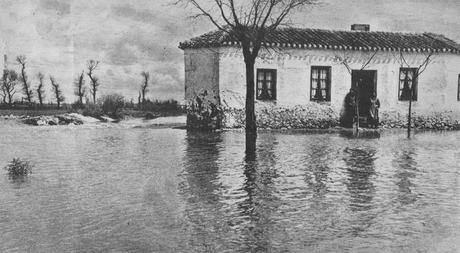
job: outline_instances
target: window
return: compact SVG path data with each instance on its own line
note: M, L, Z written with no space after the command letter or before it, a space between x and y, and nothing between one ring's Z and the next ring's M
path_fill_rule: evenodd
M457 94L458 92L457 96L457 100L460 101L460 73L458 76L458 91Z
M256 98L259 100L275 100L276 98L276 70L272 69L257 69L257 87Z
M399 100L402 101L408 101L410 98L410 90L412 90L412 101L417 101L417 80L416 76L417 70L416 68L400 68L399 85Z
M311 66L311 84L310 101L330 101L331 98L330 93L331 89L330 85L331 75L331 67L323 66Z

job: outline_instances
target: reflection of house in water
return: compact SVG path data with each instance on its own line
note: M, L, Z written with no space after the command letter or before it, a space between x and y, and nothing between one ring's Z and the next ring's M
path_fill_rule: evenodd
M296 105L306 108L319 106L339 112L344 98L351 87L358 86L360 101L369 101L370 96L376 91L381 103L381 111L393 115L406 114L409 87L413 87L414 102L413 107L420 114L427 114L451 111L460 112L457 102L459 99L460 45L441 35L428 33L419 34L369 31L369 26L353 25L351 31L333 31L329 30L292 28L280 29L265 39L268 46L283 49L268 53L262 51L255 63L256 99L256 107L274 104L283 107ZM231 108L242 109L244 105L245 89L245 67L238 42L229 35L219 31L208 33L180 44L180 48L184 50L185 68L185 96L188 104L192 105L199 99L201 105L210 105L217 106L223 104ZM434 54L432 62L419 78L414 78L417 67L424 61L429 53ZM409 66L402 65L399 58L401 51ZM348 63L350 70L342 65L343 59ZM361 70L365 62L369 62L365 70ZM362 108L359 112L368 112L367 108ZM363 103L362 107L368 107L369 103ZM211 109L203 111L209 113Z
M270 135L262 135L258 137L257 155L255 159L242 161L241 166L235 166L235 163L231 163L232 168L224 168L222 162L222 156L228 155L224 142L223 133L196 133L188 132L184 161L184 171L181 176L183 180L181 187L181 194L186 200L185 213L191 229L190 243L196 248L200 248L205 252L218 252L217 245L234 249L235 245L231 246L232 240L239 242L237 248L244 252L263 252L272 250L272 235L279 233L276 221L273 216L281 204L276 195L275 179L280 176L276 170L276 157L275 152L276 140ZM229 192L223 180L227 176L243 178L241 188L232 188L233 192ZM223 175L223 173L236 173L229 175Z
M219 189L218 178L219 166L218 162L219 154L219 145L221 145L222 137L220 133L193 133L187 132L187 142L185 155L183 176L184 182L181 188L182 194L186 199L187 205L185 209L187 217L191 223L192 235L189 242L196 249L202 248L203 251L215 251L214 247L217 242L217 236L220 229L219 221L223 218L219 208Z
M256 160L246 159L244 167L245 182L243 188L246 193L246 199L237 205L246 219L245 226L241 232L244 239L244 243L243 248L244 252L267 252L271 251L271 240L270 236L277 228L272 217L279 207L280 202L274 194L276 190L274 180L279 176L276 170L276 154L275 156L276 135L261 135L258 140L257 155Z
M395 183L398 187L398 199L401 205L404 206L412 203L417 200L417 194L413 193L412 189L415 185L411 182L416 176L417 164L414 157L416 153L413 147L412 148L403 150L394 154L395 156L393 161L393 165L396 169L396 178L399 180Z
M344 160L347 167L348 178L347 187L350 194L351 200L350 206L353 211L364 211L371 208L371 204L375 190L371 178L375 173L375 169L374 165L376 150L368 147L364 148L346 148L344 152Z
M352 224L353 233L358 233L368 228L371 224L376 215L372 215L370 211L373 207L372 203L375 193L375 188L372 177L375 175L375 167L374 162L376 159L376 150L371 147L363 147L359 148L346 148L344 151L344 157L343 159L347 167L348 180L345 184L350 196L350 209L352 212L357 214L358 219ZM360 215L366 213L365 217Z
M313 143L309 143L306 148L304 152L306 156L305 167L305 181L313 193L312 204L321 204L324 196L328 192L327 186L328 174L330 170L329 164L331 152L332 143L330 141L330 136L324 134L323 138L319 139Z

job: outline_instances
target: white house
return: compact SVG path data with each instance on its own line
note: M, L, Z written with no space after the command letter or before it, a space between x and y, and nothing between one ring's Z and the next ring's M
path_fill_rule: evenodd
M420 115L445 114L460 115L460 45L442 35L429 33L419 34L369 31L368 25L353 25L351 31L340 31L290 28L280 29L266 39L265 44L273 49L260 53L255 65L256 79L256 107L271 106L290 108L296 106L305 108L322 107L327 108L339 115L345 97L351 87L358 87L360 101L367 101L375 91L381 103L380 115L404 117L407 113L409 89L413 84L413 110ZM196 114L205 113L204 117L198 117L198 120L207 119L220 120L216 108L222 107L240 109L244 108L245 86L245 67L239 43L226 34L217 31L202 35L180 44L180 48L184 50L185 68L185 98L189 107L189 118ZM430 56L430 61L425 70L418 78L413 79L419 66ZM188 124L195 124L192 118ZM362 111L367 111L364 103Z

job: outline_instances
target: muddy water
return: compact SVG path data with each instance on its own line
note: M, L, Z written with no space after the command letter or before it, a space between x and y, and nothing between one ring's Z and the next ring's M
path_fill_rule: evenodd
M388 132L356 139L340 133L270 132L260 133L257 144L258 152L255 161L244 161L244 133L228 132L209 134L195 134L176 129L109 127L31 127L8 123L0 125L0 166L4 167L14 157L27 158L35 165L33 174L26 178L9 178L3 170L0 175L0 252L455 252L460 246L460 167L460 132L436 133L418 133L412 140L407 140L403 132Z

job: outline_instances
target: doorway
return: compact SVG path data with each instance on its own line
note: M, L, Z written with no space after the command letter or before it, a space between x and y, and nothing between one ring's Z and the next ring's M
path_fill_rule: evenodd
M377 70L352 70L352 83L351 87L357 92L358 104L358 108L360 124L362 123L365 125L367 125L369 117L370 99L374 92L377 93Z

